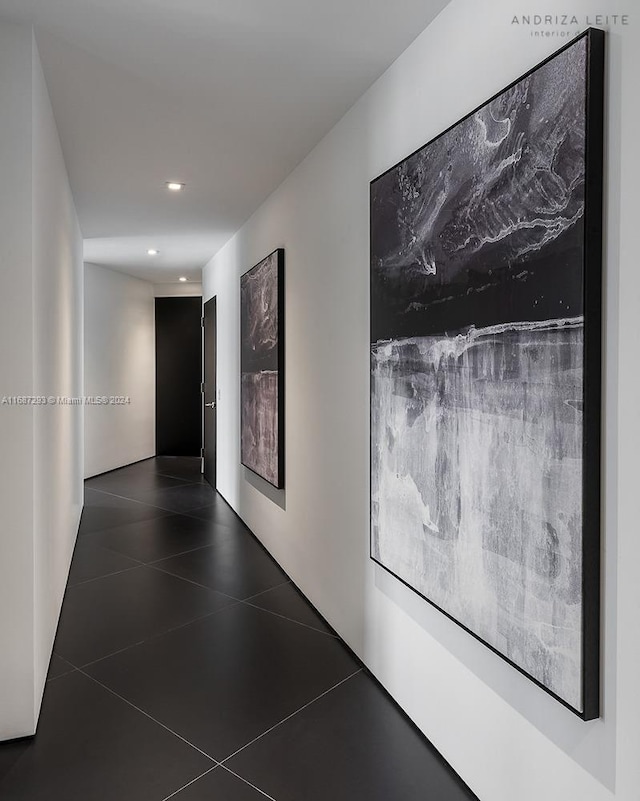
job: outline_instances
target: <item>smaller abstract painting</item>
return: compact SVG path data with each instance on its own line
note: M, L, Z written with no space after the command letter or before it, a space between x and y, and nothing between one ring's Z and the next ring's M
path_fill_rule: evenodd
M277 249L241 277L241 463L277 488L284 488L284 249Z

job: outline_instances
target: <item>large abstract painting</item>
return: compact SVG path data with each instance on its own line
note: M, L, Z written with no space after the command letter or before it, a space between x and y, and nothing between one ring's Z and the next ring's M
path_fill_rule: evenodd
M590 30L412 155L371 183L371 550L374 559L582 717L598 716L600 313L602 182L603 33Z
M241 277L241 463L279 489L284 486L284 306L284 249L277 249Z

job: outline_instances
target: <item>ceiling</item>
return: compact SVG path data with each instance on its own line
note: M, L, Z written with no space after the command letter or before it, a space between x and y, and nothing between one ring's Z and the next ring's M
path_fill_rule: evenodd
M447 0L271 0L0 0L0 19L33 23L85 242L85 259L158 283L175 281L180 274L199 281L201 268L373 82L446 5ZM171 194L163 185L168 180L184 181L185 191ZM147 256L148 248L159 249L159 256Z

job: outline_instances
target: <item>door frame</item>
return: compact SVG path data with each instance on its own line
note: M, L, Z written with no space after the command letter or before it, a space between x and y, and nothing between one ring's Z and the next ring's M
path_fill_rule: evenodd
M215 479L213 485L213 489L217 489L217 417L218 411L217 404L218 400L217 379L217 367L218 363L217 354L217 295L214 295L206 301L203 301L201 325L202 327L202 377L201 390L202 438L201 461L201 473L205 475L206 431L206 367L207 361L206 338L206 308L208 304L212 304L215 327L214 338L214 361L215 387L213 401L215 405L212 410L214 415L215 436L216 444L213 471Z

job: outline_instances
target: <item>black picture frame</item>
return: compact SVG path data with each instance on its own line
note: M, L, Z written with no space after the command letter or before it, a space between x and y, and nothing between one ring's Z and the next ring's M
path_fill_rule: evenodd
M277 248L240 277L240 391L241 461L242 465L276 488L283 489L285 485L285 294L284 275L285 253L284 248ZM275 333L276 343L266 348L263 343L249 344L251 304L246 293L250 291L250 282L263 279L269 286L263 286L266 310L261 309L260 319L272 318L272 327L268 334L271 342ZM251 398L248 381L270 372L271 397L267 398L264 390L258 390L258 396ZM260 416L268 419L267 428L259 431L255 419L250 423L250 410L258 403L266 404L268 413ZM270 443L260 441L265 433ZM276 393L275 404L272 396L274 388ZM254 447L247 446L248 441L253 443ZM262 270L265 279L259 278ZM273 433L273 426L278 430Z
M373 561L452 620L583 720L596 719L600 713L601 479L602 287L604 91L605 34L601 30L590 28L505 87L427 143L371 181L370 185L371 223L370 231L371 277L370 299L371 311L371 346L372 362L370 390L371 405L370 426L370 556ZM585 42L586 54L584 69L584 203L582 241L582 305L584 320L584 338L582 348L582 399L584 412L582 420L581 546L581 627L579 703L573 703L553 690L541 677L534 675L431 598L376 554L375 527L374 491L376 484L374 455L381 442L380 430L375 431L374 396L374 356L380 343L393 342L377 324L380 316L380 293L386 291L384 282L374 274L374 254L381 250L379 233L375 227L387 218L393 227L393 200L390 211L379 212L386 207L375 194L385 176L402 170L413 158L422 154L445 136L512 90L580 42Z

